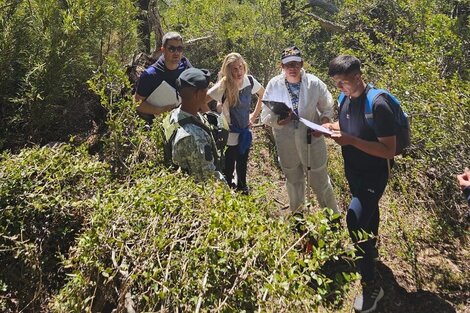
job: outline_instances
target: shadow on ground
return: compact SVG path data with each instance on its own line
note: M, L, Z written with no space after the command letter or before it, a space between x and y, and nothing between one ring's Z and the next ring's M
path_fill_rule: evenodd
M391 269L381 262L378 262L377 267L379 275L378 277L381 281L385 294L384 298L379 303L376 312L379 313L435 313L455 313L456 311L454 307L442 298L432 292L421 290L414 292L409 292L404 288L399 285L395 278Z

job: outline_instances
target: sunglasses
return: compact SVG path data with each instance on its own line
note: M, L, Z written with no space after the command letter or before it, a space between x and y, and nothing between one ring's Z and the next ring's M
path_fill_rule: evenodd
M169 45L166 49L172 53L179 52L179 53L183 52L183 46L175 46Z

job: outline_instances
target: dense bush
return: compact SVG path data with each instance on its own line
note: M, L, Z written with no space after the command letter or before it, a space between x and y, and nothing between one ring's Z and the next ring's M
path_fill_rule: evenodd
M114 58L108 58L97 73L88 81L89 88L99 97L101 105L107 110L106 133L102 138L99 152L102 159L111 165L111 170L115 176L124 180L150 175L156 166L163 164L163 133L160 124L162 116L156 117L153 127L149 127L138 116L135 109L136 105L132 102L132 96L129 92L131 85L121 64Z
M74 241L74 237L81 229L93 209L93 205L110 177L107 165L90 158L85 150L64 145L59 147L26 149L17 155L3 153L0 158L0 283L5 285L0 294L0 305L4 310L16 303L20 309L27 305L30 310L35 311L44 302L51 293L61 288L65 278L65 272L59 263L62 257L67 255L68 250Z
M136 9L130 0L93 2L87 1L64 1L42 0L40 1L0 1L0 52L0 66L2 70L0 74L0 106L2 110L2 125L7 126L0 130L0 148L14 146L16 137L23 137L23 141L27 139L40 143L61 139L66 140L70 130L70 123L79 116L84 115L91 119L80 121L91 126L92 112L86 112L93 109L87 101L86 82L99 67L105 58L114 54L123 62L129 61L137 45L136 32Z
M322 272L326 264L347 255L346 232L332 231L330 219L322 212L308 217L305 223L306 236L317 240L311 256L302 252L302 237L292 229L291 223L270 216L271 205L265 201L265 195L258 193L252 197L236 196L220 183L195 184L192 180L179 174L168 174L163 171L148 178L140 179L132 186L124 185L117 189L103 193L96 205L89 228L78 238L78 243L67 263L67 267L72 269L71 280L56 298L53 307L54 311L63 312L99 311L116 307L121 311L131 306L137 311L177 310L190 311L256 311L301 311L312 310L328 300L334 302L353 276L347 273Z

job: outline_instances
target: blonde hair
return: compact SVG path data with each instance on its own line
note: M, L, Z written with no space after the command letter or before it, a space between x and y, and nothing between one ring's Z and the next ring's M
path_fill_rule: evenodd
M238 53L232 52L225 57L218 75L218 79L221 83L220 87L224 89L225 101L228 101L229 108L230 107L236 106L239 100L239 86L237 86L232 76L232 73L230 65L239 60L240 60L244 66L245 70L245 75L249 74L248 73L248 66L246 62L242 56Z

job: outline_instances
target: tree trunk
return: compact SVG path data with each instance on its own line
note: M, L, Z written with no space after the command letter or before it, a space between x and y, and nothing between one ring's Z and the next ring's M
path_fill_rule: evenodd
M155 49L152 53L152 57L156 59L160 53L160 49L162 45L162 39L164 35L164 33L161 24L161 19L158 11L157 0L150 0L149 7L149 18L152 29L155 35L156 41Z
M283 27L285 30L289 28L290 24L289 26L288 20L290 8L290 1L288 0L282 0L280 1L281 11L281 18L283 26Z
M149 4L150 0L139 0L138 2L138 6L140 10L138 17L137 17L139 21L138 29L139 35L143 44L143 49L145 53L150 53L151 46L150 39L150 27L148 10L149 8Z

